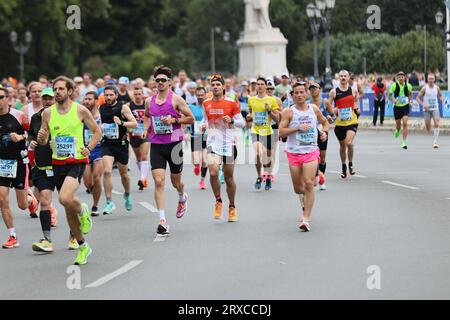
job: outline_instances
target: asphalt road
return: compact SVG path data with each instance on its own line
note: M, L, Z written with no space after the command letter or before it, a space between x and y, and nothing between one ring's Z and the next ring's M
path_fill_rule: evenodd
M88 264L77 269L70 269L77 252L66 250L68 229L63 210L58 203L59 223L52 236L57 251L50 255L35 254L31 249L31 243L41 237L39 219L29 219L28 213L19 212L12 192L11 201L21 248L0 251L0 299L384 299L450 299L450 215L449 211L450 185L449 169L450 145L447 137L441 137L441 149L431 149L432 137L423 135L410 136L408 150L400 149L400 141L393 138L391 133L366 131L357 133L355 167L358 175L344 180L339 177L340 166L337 139L330 133L328 158L327 191L317 191L311 233L302 233L298 230L299 212L298 197L293 193L285 155L281 153L281 162L273 191L254 191L255 171L251 164L239 164L236 168L238 223L213 220L214 199L208 182L208 190L200 191L190 163L185 165L184 180L190 199L187 214L181 221L174 218L178 195L171 186L166 186L167 214L172 234L167 238L154 238L159 216L154 211L153 189L138 192L135 161L130 161L134 207L132 214L125 211L121 195L122 190L118 173L114 174L115 201L118 208L113 215L94 218L93 231L86 237L93 249ZM80 187L79 196L91 206L90 196ZM8 236L3 226L0 231L2 240ZM76 284L79 279L79 289L71 289ZM251 148L246 153L251 158Z

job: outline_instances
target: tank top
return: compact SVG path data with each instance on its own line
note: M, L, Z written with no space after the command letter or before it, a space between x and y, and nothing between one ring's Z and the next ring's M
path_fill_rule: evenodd
M93 138L93 133L88 127L85 123L84 125L84 145L87 146L89 145ZM100 114L96 120L95 118L96 123L101 127L101 119ZM99 141L95 148L99 147L101 146L101 142Z
M435 84L431 89L427 84L425 87L424 104L424 106L427 106L429 111L434 111L438 110L439 106L438 101L438 88Z
M338 87L336 90L336 96L334 100L335 107L339 110L338 116L336 120L336 126L347 126L357 124L358 120L356 115L354 111L355 101L355 97L354 99L352 87L349 86L347 90L343 91Z
M135 118L137 122L137 128L133 129L131 133L131 136L138 137L142 136L145 130L144 122L145 108L145 101L142 105L138 105L133 101L131 102L130 103L130 109Z
M172 100L174 92L170 91L165 102L161 104L157 104L156 101L157 95L153 96L152 95L149 111L151 121L150 134L150 139L151 143L158 144L168 144L176 142L179 142L183 140L183 131L180 124L173 124L165 125L161 120L166 117L181 118L173 106Z
M293 116L288 128L298 128L302 124L310 124L310 128L307 132L302 132L299 130L292 134L287 137L286 150L287 152L297 154L308 154L313 152L318 149L317 142L318 138L317 121L317 117L312 107L309 103L307 111L301 111L296 108L295 105L290 107L293 113Z
M60 114L57 109L57 105L55 104L50 107L50 120L48 124L49 128L49 132L52 140L51 143L53 153L52 154L52 164L57 165L71 163L87 163L88 158L81 154L81 148L84 147L84 125L78 116L78 104L73 101L69 111L65 114Z
M119 126L113 121L115 115L123 121L127 120L122 116L122 112L123 102L117 102L114 106L110 106L106 104L102 105L99 109L100 114L101 118L103 133L103 142L108 143L120 143L127 138L127 128L124 126Z
M121 93L119 91L117 101L119 102L128 103L132 101L131 97L129 96L128 89L124 95L119 94Z

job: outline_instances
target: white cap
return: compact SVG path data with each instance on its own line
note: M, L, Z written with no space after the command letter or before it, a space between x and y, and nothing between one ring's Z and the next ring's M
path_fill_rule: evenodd
M83 82L83 78L79 76L77 76L72 80L76 83L79 82Z
M286 72L281 75L282 79L284 77L290 78L290 76L288 72Z
M257 81L257 79L256 78L252 78L251 80L250 78L250 83L256 83Z
M241 84L243 86L247 86L250 84L246 81L242 81Z

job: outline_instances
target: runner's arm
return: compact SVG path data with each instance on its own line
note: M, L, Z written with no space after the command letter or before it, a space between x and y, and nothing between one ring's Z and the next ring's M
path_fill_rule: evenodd
M244 118L242 116L240 112L233 116L232 123L235 127L240 128L244 128L246 126L246 122Z
M145 102L145 111L143 120L144 124L144 128L147 133L150 128L151 126L151 121L150 116L149 109L151 101L151 98L147 98Z
M195 118L192 112L185 102L185 100L178 96L174 95L173 97L175 108L184 116L179 119L178 120L178 124L194 124L195 120ZM173 118L173 123L177 123L177 119Z
M425 88L426 87L422 88L416 98L416 100L420 107L421 106L423 105L423 102L421 98L424 96L425 92Z
M354 108L357 112L357 114L360 114L359 100L358 93L357 91L353 90L354 100L355 98L355 104Z
M98 144L102 137L102 130L93 117L91 112L85 107L79 104L78 108L78 112L82 121L84 122L89 129L93 134L93 138L92 139L87 147L91 152L96 146Z
M282 115L281 120L279 126L279 136L280 138L284 138L294 133L299 129L297 128L288 128L290 122L292 118L292 110L289 108L287 108L282 111Z
M315 105L313 105L313 109L317 117L318 121L322 126L322 132L326 132L327 136L328 134L329 128L329 124L327 120L323 115L320 109Z
M37 140L38 144L43 145L43 146L48 144L49 136L49 129L48 125L50 118L50 108L47 108L42 114L42 120L40 129L37 136Z
M441 101L442 106L444 103L444 101L442 93L440 88L438 86L438 95Z
M363 85L357 84L358 94L359 92L359 97L362 99L364 96L365 94L362 86Z
M137 124L138 125L135 117L132 113L128 105L124 105L122 108L122 116L126 118L129 121L122 122L123 127L124 126L128 129L133 129L137 128Z

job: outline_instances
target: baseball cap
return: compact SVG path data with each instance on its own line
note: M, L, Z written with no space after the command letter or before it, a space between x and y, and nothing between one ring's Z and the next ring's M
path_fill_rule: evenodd
M72 80L76 83L83 82L83 78L79 76L77 76Z
M286 77L287 78L291 77L288 75L290 74L286 72L282 74L281 77L281 78Z
M252 78L251 80L250 78L250 83L257 83L257 79L256 78Z
M250 84L246 81L242 81L241 84L243 86L247 86Z
M127 85L131 82L130 81L128 77L122 76L124 77L120 77L118 83L118 84L122 84Z
M315 88L319 88L320 89L321 88L320 84L319 84L315 82L314 82L310 84L309 88L311 89Z
M275 88L275 87L274 83L271 79L267 81L267 87L270 88Z
M41 91L41 95L40 95L41 97L46 96L54 97L54 93L52 88L50 87L48 87L46 88Z
M111 80L108 80L106 84L109 85L115 85L116 83L114 79L109 79Z

